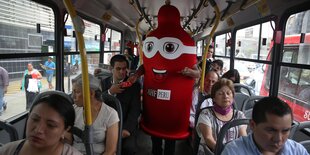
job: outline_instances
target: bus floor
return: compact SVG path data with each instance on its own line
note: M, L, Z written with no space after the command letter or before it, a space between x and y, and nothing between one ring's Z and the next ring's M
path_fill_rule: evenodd
M137 146L138 146L137 153L136 155L152 155L152 143L150 135L146 134L146 133L139 129L137 135L137 140L136 138ZM175 155L193 155L192 150L190 146L188 141L186 140L177 140L176 142Z

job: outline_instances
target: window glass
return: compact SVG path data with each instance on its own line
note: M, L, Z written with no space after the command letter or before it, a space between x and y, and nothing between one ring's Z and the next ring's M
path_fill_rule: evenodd
M300 122L305 121L309 121L310 119L310 70L302 68L303 66L297 65L293 67L285 66L281 66L280 79L278 91L278 96L282 99L289 104L293 111L294 116L294 120ZM310 65L310 29L310 22L309 20L310 10L305 11L291 15L288 19L286 25L284 40L284 44L282 56L282 62L296 64Z
M9 1L1 1L0 4L3 8L0 12L0 49L0 53L4 54L5 53L9 54L12 53L40 53L55 52L55 19L54 14L52 9L47 7L28 0L13 0Z
M273 28L275 27L275 23L272 21L268 22L266 22L262 24L262 29L261 40L260 53L260 57L258 58L257 54L252 54L251 57L252 59L267 60L268 53L269 53L271 49L271 45L273 37L273 32L274 32Z
M109 65L110 65L110 60L114 55L119 54L121 53L119 52L113 52L109 53L104 53L104 64Z
M198 41L196 46L197 52L197 56L200 57L202 56L203 45L202 47L203 40L199 40L201 41Z
M121 37L121 33L117 31L113 30L112 29L112 33L111 46L111 51L120 51L120 45Z
M111 29L107 28L105 31L105 36L104 47L104 51L111 51Z
M216 36L215 41L215 55L224 56L225 56L226 39L226 34L221 34L223 35Z
M65 92L70 93L72 90L72 84L71 80L73 79L77 76L82 73L81 63L81 59L80 55L67 55L65 58L65 71L64 84L64 88ZM88 73L93 74L95 69L98 68L99 60L99 53L97 54L87 54Z
M29 80L28 82L23 81L24 74L29 73L33 73L35 77L40 77L39 75L43 76L34 81L40 87L36 87L38 91L42 92L50 90L55 88L50 88L46 77L46 73L44 68L39 64L44 64L49 57L28 57L26 58L1 59L0 60L0 66L4 68L8 71L9 77L9 81L8 92L4 95L4 99L7 104L7 109L0 116L0 120L5 120L26 111L26 90L23 86L27 83L29 84ZM33 71L26 71L29 63L31 63L33 67ZM55 87L55 83L56 79L55 74L52 77L52 86ZM54 57L53 60L55 63Z
M87 52L92 51L100 51L100 27L99 25L83 19L84 24L85 26L85 30L83 34L85 46ZM80 50L77 48L76 41L77 43L76 37L74 33L75 33L74 27L70 16L69 16L66 22L65 27L66 31L64 38L64 46L65 52L75 52Z
M83 35L84 38L86 51L100 51L100 26L97 24L90 22L86 20L84 20L85 27L85 31Z
M261 63L260 63L245 61L236 60L234 66L235 64L234 69L237 69L240 75L240 83L251 87L254 91L256 95L259 95L261 90L261 88L263 81L266 77L263 76L269 76L270 78L270 74L264 74L264 67L267 66ZM264 96L266 95L260 94ZM263 77L265 78L262 78Z
M236 47L235 55L236 57L241 58L252 58L253 53L254 55L258 53L258 49L259 35L260 25L255 25L253 26L238 30L236 34L236 44L235 49Z

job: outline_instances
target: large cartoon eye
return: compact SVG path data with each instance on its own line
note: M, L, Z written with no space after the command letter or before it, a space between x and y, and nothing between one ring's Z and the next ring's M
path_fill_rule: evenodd
M165 43L163 48L165 48L162 50L168 53L173 53L178 49L179 45L177 43L171 42L167 42Z
M145 46L147 52L151 52L152 51L154 47L154 43L152 42L147 42L146 41Z

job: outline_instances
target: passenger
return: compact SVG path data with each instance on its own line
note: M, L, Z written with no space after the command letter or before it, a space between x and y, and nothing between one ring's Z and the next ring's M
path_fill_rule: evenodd
M110 155L115 154L117 149L118 132L119 124L118 126L119 118L117 112L112 108L107 105L103 102L101 97L102 93L100 83L100 81L92 75L88 73L90 92L90 100L92 116L93 136L92 134L94 144L93 145L94 154L97 155L102 154L106 155ZM80 129L84 131L85 124L83 111L84 107L82 87L83 83L81 74L74 80L76 80L73 86L73 98L76 105L75 112L76 113L75 126ZM74 136L73 146L86 155L86 151L82 140L76 136Z
M199 155L205 154L202 145L206 145L206 147L214 151L216 143L217 138L220 130L224 124L232 120L245 118L244 114L240 111L234 110L232 105L233 103L235 93L232 81L226 79L222 79L216 82L212 88L211 95L214 105L212 108L208 108L202 111L199 116L196 129L199 136L201 140L198 152ZM246 136L246 126L237 126L239 127L229 129L229 134L226 135L224 139L224 143L228 142L237 138L241 136Z
M289 155L308 155L307 150L300 144L292 140L288 139L293 119L292 111L290 107L283 101L276 97L265 97L257 102L254 106L252 115L252 119L250 122L250 126L253 132L253 133L245 137L239 138L227 144L222 153L222 155L235 155L252 154L256 155L263 154L269 154L274 155L278 154Z
M28 63L27 68L24 72L24 73L21 86L21 90L25 90L26 98L26 110L29 110L31 106L34 99L39 92L42 87L42 85L40 79L42 79L42 76L40 72L36 69L34 69L32 63Z
M240 85L240 75L237 69L232 69L228 71L222 75L222 78L230 79L233 83L239 83ZM238 88L235 88L235 92L241 92L241 88L240 87L236 87Z
M199 92L198 84L197 87L194 87L193 96L193 100L192 105L190 111L190 127L193 128L194 128L195 124L197 109L199 106L199 109L213 105L212 100L210 97L211 93L211 89L214 84L219 80L219 75L214 71L208 71L210 72L206 72L204 84L204 93L199 93Z
M122 109L123 114L122 145L122 153L128 155L134 154L137 150L136 142L136 138L138 123L138 118L141 112L141 99L140 101L141 93L140 95L141 87L139 82L134 83L129 87L124 87L120 82L125 82L128 78L127 73L128 65L128 61L124 55L116 55L111 58L110 62L112 75L107 78L103 79L102 88L104 92L114 96L120 101Z
M228 71L222 75L222 78L230 79L233 83L240 83L240 75L237 69L232 69Z
M216 59L218 60L214 60L211 64L211 70L215 71L215 73L216 71L218 75L222 75L223 71L223 66L224 64L222 60Z
M69 131L74 124L75 116L74 109L71 102L70 98L65 97L58 94L46 94L35 100L31 108L29 113L29 117L27 121L26 130L26 139L20 140L13 142L7 144L0 148L0 154L2 155L35 154L46 155L44 154L63 155L83 155L78 151L72 147L68 144L64 142L64 136L67 131Z
M214 51L214 47L211 45L209 45L208 54L207 52L206 59L206 72L207 72L211 70L211 65L214 60L213 55ZM202 68L202 62L203 58L198 64L199 67Z

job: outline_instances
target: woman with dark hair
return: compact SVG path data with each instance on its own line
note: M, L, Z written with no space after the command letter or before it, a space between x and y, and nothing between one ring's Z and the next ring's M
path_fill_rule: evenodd
M47 155L83 155L70 145L64 142L65 134L73 127L75 118L75 113L69 96L66 97L66 94L60 95L60 92L55 93L51 92L45 92L41 95L40 93L35 99L29 113L29 117L27 121L26 130L26 139L13 142L9 143L2 147L0 147L0 154L11 155L23 154L40 155L42 154Z
M240 75L237 69L232 69L228 71L222 75L222 78L225 78L230 80L234 83L240 83Z
M235 93L234 88L232 81L224 78L223 78L216 82L213 86L211 92L211 96L213 103L213 107L208 108L202 111L199 116L196 129L198 134L201 138L201 144L199 147L198 154L200 155L205 154L204 150L202 145L206 145L205 147L210 149L210 150L214 151L218 134L223 125L228 122L236 119L240 119L245 118L244 114L240 111L233 109L233 102ZM235 139L241 136L247 136L246 130L246 126L237 126L237 127L230 129L227 135L225 136L224 141L225 143Z

